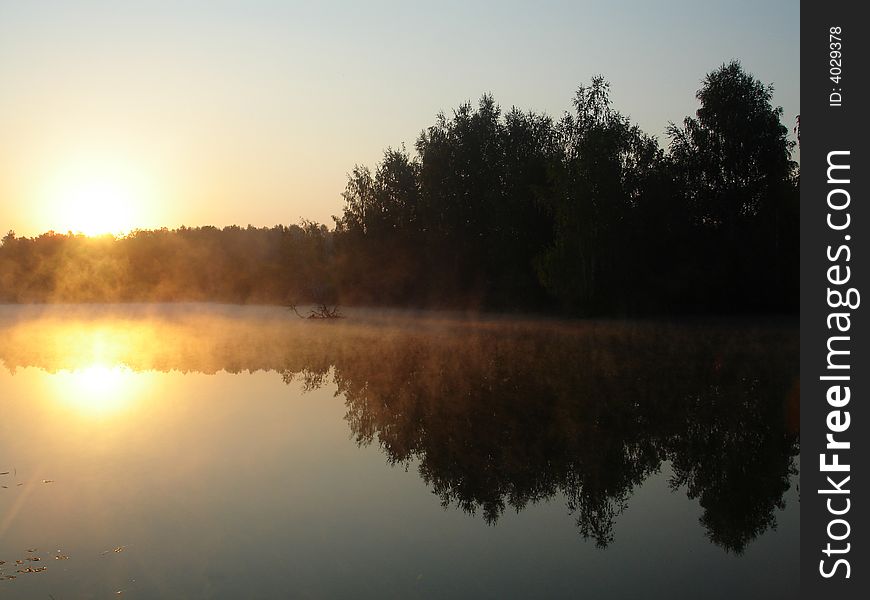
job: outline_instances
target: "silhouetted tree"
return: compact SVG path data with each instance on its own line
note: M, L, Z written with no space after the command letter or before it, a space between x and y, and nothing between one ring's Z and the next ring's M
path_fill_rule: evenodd
M608 84L601 76L593 78L590 86L580 86L574 99L575 113L565 115L557 127L564 151L561 161L554 166L557 174L549 205L554 217L555 230L552 243L537 263L544 286L568 309L586 312L607 312L625 308L632 293L631 278L636 275L633 263L646 250L636 246L631 238L636 233L631 214L647 201L650 193L646 184L657 181L649 175L662 167L662 154L656 142L612 108Z
M790 159L793 142L788 141L786 127L781 123L782 109L771 105L772 89L745 72L738 61L733 61L708 74L697 94L700 105L695 118L686 118L682 127L670 124L671 158L678 189L691 212L696 234L692 240L693 260L700 262L695 274L696 302L710 308L740 307L748 309L795 306L797 299L797 228L798 200L794 163Z

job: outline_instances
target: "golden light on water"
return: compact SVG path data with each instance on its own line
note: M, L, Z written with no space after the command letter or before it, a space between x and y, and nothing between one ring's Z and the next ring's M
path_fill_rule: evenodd
M145 323L122 320L80 320L68 315L68 320L49 318L12 327L6 332L10 347L18 347L22 351L19 364L39 366L46 370L41 374L43 397L53 406L71 411L72 415L88 418L111 418L127 414L138 405L143 404L155 387L156 373L142 366L154 364L152 354L162 346L159 332Z
M104 371L119 366L129 366L134 371L142 371L141 365L152 363L152 356L165 346L166 336L146 323L123 320L79 320L72 316L66 318L45 318L38 321L23 323L6 331L8 345L21 350L20 364L26 365L34 361L50 372L66 372L83 373L92 369L97 369L85 380L112 379ZM101 372L105 377L97 377Z
M137 373L122 365L95 364L84 368L70 371L64 370L48 376L52 394L59 404L72 409L81 416L100 417L113 416L130 409L144 396L150 386L150 378L148 373Z

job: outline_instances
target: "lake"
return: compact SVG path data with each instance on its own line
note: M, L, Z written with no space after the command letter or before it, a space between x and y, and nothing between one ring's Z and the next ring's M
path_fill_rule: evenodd
M0 306L0 573L1 598L518 598L680 598L793 597L798 591L799 514L798 473L799 429L798 328L789 320L570 321L467 316L460 314L344 310L344 320L302 320L283 308L183 304L179 305Z

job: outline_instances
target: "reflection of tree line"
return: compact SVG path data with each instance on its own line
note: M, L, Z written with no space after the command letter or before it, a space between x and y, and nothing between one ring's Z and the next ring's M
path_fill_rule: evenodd
M419 473L447 506L454 505L494 523L508 506L516 510L562 492L582 534L603 547L613 540L614 520L624 509L635 487L671 460L674 490L685 485L688 496L698 499L703 509L702 522L711 540L736 554L775 523L775 509L782 508L799 445L795 428L797 344L795 335L761 331L734 335L726 330L635 330L618 326L560 335L476 335L448 337L410 335L370 346L368 352L343 353L334 363L334 381L346 399L350 426L360 444L378 443L393 464L419 460ZM330 365L327 361L301 372L307 387L319 387Z
M495 522L508 506L516 510L562 492L582 534L604 547L613 539L614 519L623 511L635 487L671 460L674 474L671 485L698 499L703 509L702 522L712 542L740 554L749 542L776 524L775 509L782 508L799 445L795 428L797 336L768 330L735 334L725 330L601 328L561 335L518 333L505 337L478 333L453 337L410 335L382 343L372 343L367 352L343 352L334 363L334 379L348 404L347 418L359 444L379 443L393 464L419 460L420 474L447 506L455 505L469 512L481 512L488 522ZM284 372L288 382L301 376L308 388L320 386L332 363L325 361L301 372Z
M119 332L147 328L150 334L121 340L115 361L137 369L213 372L275 371L311 390L334 381L347 403L347 420L359 444L378 443L392 464L419 461L419 473L445 504L480 514L494 523L508 506L514 509L563 493L581 534L604 547L612 540L614 521L625 508L634 489L668 460L673 465L673 489L682 488L703 507L702 522L711 540L736 554L775 523L775 510L781 507L798 450L797 415L797 331L789 327L592 323L578 324L412 320L381 321L352 318L340 323L312 323L295 319L227 319L190 315L184 319L115 323ZM47 339L57 326L37 327L1 323L0 358L9 369L34 365L50 371L86 365L91 358L60 347L53 356ZM100 328L100 320L86 322L75 336L86 355L88 340L81 332Z

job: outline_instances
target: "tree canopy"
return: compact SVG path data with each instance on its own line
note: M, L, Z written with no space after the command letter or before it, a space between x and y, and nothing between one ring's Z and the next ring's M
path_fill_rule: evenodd
M367 302L439 303L506 308L557 308L577 314L791 310L796 308L798 217L797 171L780 108L771 106L772 88L753 78L735 60L709 73L697 95L699 109L680 126L670 124L668 152L612 106L609 84L600 75L576 91L572 110L558 119L513 108L504 112L490 95L484 95L476 107L463 103L449 118L443 114L418 137L415 154L388 149L374 173L357 166L348 178L345 212L337 220L338 243L353 267L347 288Z

